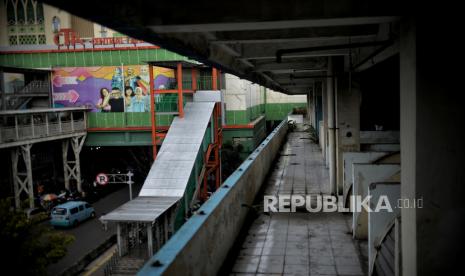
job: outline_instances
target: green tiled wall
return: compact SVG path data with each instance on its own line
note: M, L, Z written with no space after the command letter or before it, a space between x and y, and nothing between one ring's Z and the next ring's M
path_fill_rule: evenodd
M288 114L290 112L295 108L305 108L307 104L305 103L267 103L266 106L266 120L272 120L274 121L279 120L283 120Z
M248 124L250 121L250 119L246 110L226 110L226 123L227 125L231 125Z
M122 64L134 65L137 64L146 64L147 61L182 60L189 60L188 58L164 49L145 49L143 50L123 50L101 51L68 52L38 53L0 54L0 66L20 67L29 68L71 67L90 66L118 66Z
M95 112L90 112L87 114L88 118L88 128L113 128L136 127L150 127L151 123L150 112L111 112L107 113ZM169 126L174 118L174 115L156 114L156 122L157 126Z
M306 107L307 103L267 103L247 108L247 110L226 110L226 124L231 125L247 124L264 114L266 115L266 120L280 120L284 119L293 108L297 108Z

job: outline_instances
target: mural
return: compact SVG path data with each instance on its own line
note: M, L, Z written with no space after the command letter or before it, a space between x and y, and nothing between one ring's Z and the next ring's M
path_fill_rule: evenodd
M93 112L146 112L150 111L149 79L149 69L148 65L136 65L132 66L116 66L94 67L71 67L55 68L52 79L54 107L87 106ZM169 87L171 83L175 83L173 70L159 67L153 67L154 85L156 89L164 89ZM156 95L156 100L158 103L160 95Z

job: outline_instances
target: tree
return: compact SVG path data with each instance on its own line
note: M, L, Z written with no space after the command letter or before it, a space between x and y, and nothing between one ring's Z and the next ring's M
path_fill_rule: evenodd
M74 241L74 236L53 231L49 226L37 222L40 218L29 220L23 211L12 210L11 199L2 199L0 202L0 242L3 253L2 261L4 265L3 269L7 271L14 271L16 275L46 275L46 270L48 265L56 262L66 254L67 245Z
M243 146L240 144L234 145L229 141L228 141L223 144L222 149L221 155L222 169L222 179L223 181L227 179L241 164L243 161L243 159L240 154L243 150Z

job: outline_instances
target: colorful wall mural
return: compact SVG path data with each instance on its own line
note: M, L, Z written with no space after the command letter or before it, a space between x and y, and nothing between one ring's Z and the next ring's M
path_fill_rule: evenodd
M52 80L53 90L53 97L54 107L87 106L93 112L146 112L150 111L149 78L149 69L148 65L136 65L132 66L116 66L94 67L70 67L54 68ZM153 68L154 83L155 89L164 89L174 82L174 71L170 69L158 67ZM156 101L158 102L159 95L156 95Z

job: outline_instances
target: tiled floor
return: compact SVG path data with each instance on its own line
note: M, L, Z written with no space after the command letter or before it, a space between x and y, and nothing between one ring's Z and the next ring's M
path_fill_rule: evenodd
M233 275L364 275L362 268L363 258L359 257L359 244L350 237L347 221L351 217L338 213L315 213L299 212L297 213L278 213L262 214L254 221L242 246L231 273ZM265 189L265 194L269 195L284 194L328 194L329 190L328 171L325 167L319 148L309 140L307 134L303 132L294 132L289 134L288 141L284 147L277 165L270 178Z

